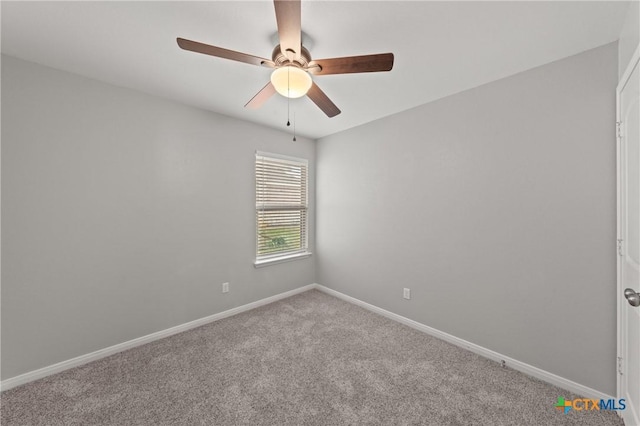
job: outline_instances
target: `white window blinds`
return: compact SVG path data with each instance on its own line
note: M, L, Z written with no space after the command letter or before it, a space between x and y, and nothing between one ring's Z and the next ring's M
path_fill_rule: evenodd
M307 251L308 167L307 160L257 152L255 165L256 181L256 259L261 260L302 253Z

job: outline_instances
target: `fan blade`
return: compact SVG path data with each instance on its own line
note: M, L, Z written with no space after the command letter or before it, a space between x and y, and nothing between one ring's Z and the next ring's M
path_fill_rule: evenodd
M299 59L301 52L301 0L274 0L274 4L281 51L290 60Z
M316 60L311 61L308 66L308 71L315 75L343 74L350 73L359 73L372 72L389 71L393 68L394 58L393 53L378 54L358 56L335 58Z
M333 117L341 113L340 109L336 106L318 86L313 82L311 87L306 95L329 117Z
M265 101L269 99L272 95L276 93L276 89L275 88L270 81L244 106L252 109L257 109L263 105Z
M198 53L200 53L222 58L260 66L274 67L276 65L270 60L226 49L193 41L181 38L177 38L177 42L180 48Z

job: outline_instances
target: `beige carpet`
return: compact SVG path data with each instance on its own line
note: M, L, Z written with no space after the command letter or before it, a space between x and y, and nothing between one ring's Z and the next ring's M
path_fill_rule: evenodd
M14 425L356 425L623 425L614 412L598 411L560 413L553 407L559 395L571 399L576 396L400 324L312 289L299 295L140 347L4 392L1 396L1 425Z

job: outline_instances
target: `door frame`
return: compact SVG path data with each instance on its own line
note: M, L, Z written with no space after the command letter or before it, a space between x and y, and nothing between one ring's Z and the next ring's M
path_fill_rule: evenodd
M620 360L624 353L626 341L624 334L622 318L623 310L627 302L623 294L624 291L622 281L622 257L619 253L620 248L619 241L622 237L621 220L622 211L621 180L621 170L622 166L621 157L622 153L621 148L619 128L618 124L621 120L621 109L620 100L622 90L630 79L632 73L636 67L640 67L640 44L636 49L632 57L620 79L616 89L616 124L615 128L616 152L616 194L617 198L616 227L616 253L617 275L616 279L617 285L617 316L617 349L616 368L617 390L617 398L624 398L623 391L626 378L627 360L623 360L622 365L620 365ZM618 411L618 415L622 417L622 413Z

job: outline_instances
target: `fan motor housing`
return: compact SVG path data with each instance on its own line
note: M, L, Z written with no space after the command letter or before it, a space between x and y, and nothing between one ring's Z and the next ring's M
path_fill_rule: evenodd
M301 68L306 69L308 65L311 61L311 56L308 50L303 46L301 46L301 51L300 58L295 60L291 61L282 53L280 45L277 45L274 49L272 55L272 60L277 68L286 65L292 65Z

